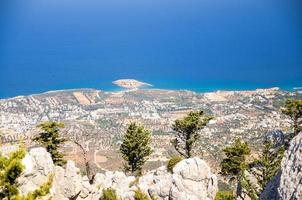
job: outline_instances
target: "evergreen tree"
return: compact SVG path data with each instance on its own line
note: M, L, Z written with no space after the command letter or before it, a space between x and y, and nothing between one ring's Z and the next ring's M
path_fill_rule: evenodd
M234 144L232 146L224 148L223 151L226 156L226 158L222 160L221 165L220 163L221 169L221 173L224 175L238 177L238 176L241 172L247 168L246 156L250 155L250 149L247 143L246 142L242 142L240 139L236 139Z
M242 142L240 139L236 139L233 145L225 148L223 151L227 157L222 160L220 164L221 170L221 174L225 176L231 177L231 179L235 179L238 184L238 186L244 188L252 200L254 200L255 195L255 191L248 179L246 177L244 171L248 168L248 164L246 160L246 156L250 155L251 150L246 142Z
M24 169L24 167L22 163L22 159L23 159L25 155L25 151L22 149L13 152L7 157L0 155L0 199L7 200L35 200L48 194L52 184L53 177L49 175L48 181L39 187L39 188L25 196L21 196L19 193L18 185L16 180L21 174Z
M291 140L293 138L301 131L302 131L302 100L300 99L288 99L285 104L285 107L280 111L284 114L288 116L292 120L293 124L293 134L291 134L289 139Z
M125 134L124 134L122 143L120 147L120 151L122 154L123 158L126 162L126 167L125 165L126 170L133 172L131 173L135 173L138 175L140 174L143 166L146 161L146 158L152 153L151 144L151 133L150 131L145 129L142 125L138 125L135 123L131 123L128 127L128 128Z
M238 138L231 147L228 147L223 150L227 157L221 161L221 173L228 176L235 177L239 187L244 189L246 194L253 200L257 200L264 189L270 180L276 175L280 168L281 163L285 150L284 145L278 147L274 146L272 142L268 140L264 141L264 146L260 156L260 158L249 164L246 161L246 156L250 155L250 150L247 143L243 143ZM256 185L252 183L249 177L247 177L247 172L258 180Z
M39 135L34 138L34 141L36 141L46 148L46 149L51 155L53 161L55 165L62 166L66 164L66 162L63 158L64 155L59 151L59 146L66 141L65 140L64 138L60 137L59 132L60 128L64 128L64 124L63 123L53 122L44 122L37 126L39 128L43 131Z
M260 175L258 172L258 181L262 188L262 190L266 187L267 183L271 180L271 178L275 176L280 169L281 165L281 162L284 155L285 149L284 145L280 146L281 147L274 148L273 143L270 141L265 141L263 150L259 159L252 163L251 167L253 167L259 169L260 173Z
M185 117L181 119L177 119L173 125L173 129L176 133L176 137L172 141L172 143L176 151L182 156L186 158L190 158L192 156L192 152L195 142L200 138L200 134L199 131L205 127L212 118L213 117L206 116L203 111L198 111L194 112L191 112Z

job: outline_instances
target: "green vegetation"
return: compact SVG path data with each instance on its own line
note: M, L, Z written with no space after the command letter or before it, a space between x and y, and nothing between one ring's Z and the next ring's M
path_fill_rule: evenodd
M149 196L141 191L142 190L139 189L135 190L134 199L135 200L150 200Z
M60 137L59 132L60 128L64 128L64 124L63 123L53 122L44 122L37 126L39 128L43 131L39 135L34 138L34 141L36 141L44 147L45 147L47 151L51 154L52 159L55 165L62 166L63 166L67 163L66 162L63 158L63 154L58 150L60 145L65 142L65 138Z
M28 196L22 199L23 200L33 200L40 199L40 197L42 197L46 196L49 192L52 185L53 179L53 175L49 175L47 182L46 182L37 189L35 191L31 192L27 195Z
M246 171L242 171L238 176L238 183L239 187L243 188L244 189L246 194L250 197L251 200L259 200L259 196L260 194L256 187L252 184L250 180L244 172Z
M257 200L264 189L270 180L276 175L280 168L281 163L285 150L284 145L278 147L274 147L271 141L265 141L263 149L259 159L254 161L249 164L246 161L246 156L250 155L250 150L248 144L237 139L232 146L228 147L223 150L227 157L221 161L221 174L228 176L235 177L239 187L243 188L249 197L253 200ZM257 183L260 187L253 185L245 172L249 173L257 179ZM254 174L252 168L256 169L258 173Z
M191 112L185 117L181 119L177 119L173 125L173 129L176 133L176 137L172 141L172 143L177 152L182 156L186 158L190 158L192 155L192 151L195 143L200 137L199 131L205 127L212 118L213 117L206 116L203 111L197 111L195 112Z
M21 174L24 169L24 167L22 164L22 159L23 159L25 155L25 151L22 149L19 150L11 153L8 158L5 157L0 155L0 188L1 186L0 193L0 199L5 199L3 198L12 199L19 197L18 185L17 184L16 180Z
M223 150L226 156L227 157L223 159L220 164L221 170L221 174L227 176L231 177L231 179L235 179L240 186L245 188L248 191L249 184L248 186L245 181L246 179L244 172L248 167L248 165L246 161L246 157L249 155L251 150L246 142L242 142L240 139L236 139L233 145L225 148Z
M292 120L293 126L293 134L291 134L290 139L290 140L296 136L301 130L302 132L302 100L300 99L288 99L285 104L285 107L280 111L284 114L288 116Z
M115 190L111 188L106 188L108 189L103 189L102 193L102 197L101 195L100 200L119 200L119 198L118 198Z
M262 188L262 190L266 187L267 183L271 180L271 178L275 176L279 170L281 166L281 162L284 155L285 149L284 145L276 149L273 149L273 143L269 141L265 141L264 143L264 147L261 155L259 159L254 162L252 167L256 167L260 169L261 174L258 174L258 181Z
M167 171L171 173L173 173L173 169L175 165L179 162L183 160L183 157L179 156L173 156L168 162L167 167Z
M215 200L236 200L235 196L232 191L219 191L216 193Z
M140 176L142 168L145 163L148 156L151 155L152 151L151 146L151 133L150 131L145 129L142 125L138 125L135 123L131 123L123 137L123 141L120 147L120 151L122 154L123 158L126 162L125 170L130 171L135 174Z
M131 188L133 186L137 186L139 182L139 177L136 177L135 180L129 183L129 188Z
M242 142L240 139L236 139L234 144L230 147L226 147L223 151L225 153L226 157L227 158L223 159L220 165L221 167L221 171L222 175L234 176L237 177L241 172L247 168L246 158L250 153L250 149L247 143L246 142Z
M21 174L24 169L24 167L22 163L22 159L24 158L25 154L25 150L21 149L13 152L7 157L0 155L0 199L7 200L34 200L47 195L48 194L52 184L53 177L49 175L48 181L41 186L36 190L30 193L26 196L21 196L19 193L18 185L16 180Z

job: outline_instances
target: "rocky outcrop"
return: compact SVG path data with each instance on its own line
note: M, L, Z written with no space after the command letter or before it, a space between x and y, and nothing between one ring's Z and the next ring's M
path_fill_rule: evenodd
M280 199L278 193L278 188L280 184L281 169L277 174L277 175L272 178L266 186L263 192L261 193L260 198L262 200L276 200Z
M210 169L208 165L202 160L198 158L190 158L180 162L175 166L173 170L173 174L169 174L164 167L158 169L141 177L138 186L140 189L157 199L163 199L188 200L186 199L195 200L207 200L214 199L217 191L217 179L216 175L212 174Z
M302 199L302 131L290 142L290 146L285 155L282 161L281 168L280 172L270 181L261 195L260 199L265 200L297 200Z
M289 200L302 199L302 133L301 131L299 135L298 135L291 141L290 146L282 162L282 166L281 168L282 172L280 180L280 185L278 191L280 198L285 200Z
M53 174L54 178L50 194L53 200L66 200L71 199L86 200L98 200L104 188L114 188L122 200L133 200L134 191L140 189L151 197L152 196L159 200L209 200L214 199L217 191L217 179L215 175L211 173L209 166L202 160L198 158L192 158L181 161L175 166L172 173L168 173L165 166L149 172L137 179L133 176L127 176L122 172L114 172L108 171L104 173L97 173L93 184L90 184L87 177L82 177L79 170L75 165L73 161L68 161L65 168L54 166L50 156L44 148L35 148L30 150L23 160L26 169L18 180L20 187L20 192L24 194L34 190L47 181L48 175Z

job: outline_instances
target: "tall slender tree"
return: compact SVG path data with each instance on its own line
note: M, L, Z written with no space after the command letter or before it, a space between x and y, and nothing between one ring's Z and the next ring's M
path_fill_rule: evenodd
M230 180L235 180L239 187L243 187L249 195L253 200L255 199L257 195L255 190L254 189L251 185L250 181L246 177L244 171L248 168L248 164L246 160L247 156L250 155L251 150L246 142L242 142L240 139L236 139L233 145L230 146L223 149L224 155L225 153L226 158L223 159L220 164L221 170L221 174L230 178Z
M185 117L181 119L177 119L174 123L172 128L176 132L175 139L172 140L172 143L176 151L182 156L186 158L190 158L192 156L192 152L194 145L199 138L200 138L200 134L199 131L204 128L213 117L207 116L205 115L203 111L197 111L195 112L191 112Z
M64 124L63 123L53 122L46 122L39 124L37 127L41 129L42 131L40 134L33 139L35 141L42 145L51 155L53 161L55 165L62 166L66 164L66 162L63 158L64 156L59 150L59 146L65 142L66 140L59 135L60 128L64 128Z
M258 176L256 176L260 185L262 189L263 190L271 179L271 178L275 176L280 169L281 165L281 163L285 150L285 149L284 145L275 148L272 142L268 140L269 141L264 141L263 148L262 152L259 159L255 160L251 165L252 168L256 168L259 169Z
M290 136L290 140L296 136L301 130L302 132L302 100L300 99L288 99L285 104L284 108L282 109L281 110L282 113L286 115L292 120L293 126L293 132Z
M151 146L151 132L148 130L144 128L144 126L136 124L137 123L131 123L128 127L128 128L125 134L124 134L122 143L120 147L120 153L121 151L123 157L126 162L126 167L125 165L126 170L131 171L133 174L140 175L141 173L142 168L146 161L148 156L153 152Z

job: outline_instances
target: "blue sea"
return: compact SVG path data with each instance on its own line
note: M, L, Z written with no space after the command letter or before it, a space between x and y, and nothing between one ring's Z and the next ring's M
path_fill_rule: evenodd
M277 87L290 90L302 86L302 4L300 0L148 0L1 0L0 5L0 98L4 98L55 90L77 88L94 88L104 90L112 90L117 89L111 82L117 79L132 78L152 84L155 88L170 89L186 89L201 92L219 90L238 90Z

